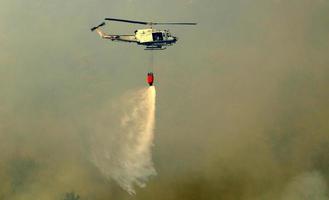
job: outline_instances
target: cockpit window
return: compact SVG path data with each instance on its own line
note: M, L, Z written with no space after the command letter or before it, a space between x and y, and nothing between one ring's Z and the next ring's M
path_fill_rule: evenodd
M161 32L157 32L159 33L152 33L153 39L153 41L162 41L163 40L163 36Z
M166 33L167 37L171 37L171 33L168 31L170 30L166 30Z

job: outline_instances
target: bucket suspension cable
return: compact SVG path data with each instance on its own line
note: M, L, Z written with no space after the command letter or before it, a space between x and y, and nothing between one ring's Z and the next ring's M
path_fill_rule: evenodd
M150 71L153 72L154 70L154 51L150 51Z

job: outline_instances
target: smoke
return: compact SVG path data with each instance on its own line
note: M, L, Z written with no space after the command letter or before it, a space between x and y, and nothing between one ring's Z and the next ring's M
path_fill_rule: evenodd
M118 103L114 104L110 110L105 109L104 111L111 114L108 117L105 113L104 119L114 119L101 123L100 131L96 130L96 134L93 134L91 138L91 151L92 161L107 178L112 178L125 190L130 194L135 194L134 186L144 187L146 182L150 176L157 175L152 162L151 148L153 144L153 133L155 121L155 86L144 88L134 92L130 92L123 96ZM110 130L111 127L111 132L103 130ZM113 121L114 124L108 123Z
M325 179L322 176L319 172L313 171L315 172L310 172L302 174L294 178L287 186L283 196L282 200L328 200L327 191L326 192L327 187Z
M196 1L188 6L186 1L149 1L147 5L138 3L126 5L127 1L72 1L43 1L39 4L14 0L3 0L0 9L0 150L0 200L28 200L41 199L62 200L61 195L72 191L80 195L82 200L132 199L129 194L118 186L113 177L121 173L126 177L137 177L138 170L124 170L122 160L124 149L132 148L130 141L136 141L137 130L129 140L127 128L122 127L121 120L136 107L136 90L118 99L118 94L134 85L139 85L148 69L148 55L137 46L102 40L87 30L106 16L140 20L169 21L195 21L199 24L194 27L169 27L172 33L181 38L179 43L156 56L156 69L160 79L161 95L157 100L157 107L156 148L151 149L159 176L140 191L133 178L129 181L137 192L135 200L196 199L255 200L297 199L299 194L314 193L319 185L328 189L329 177L329 107L328 103L329 67L329 0L304 0ZM113 23L106 31L116 33L129 33L139 27L126 24ZM104 171L114 184L104 181ZM96 160L103 169L95 167ZM89 161L92 152L93 164ZM128 176L127 171L136 175Z

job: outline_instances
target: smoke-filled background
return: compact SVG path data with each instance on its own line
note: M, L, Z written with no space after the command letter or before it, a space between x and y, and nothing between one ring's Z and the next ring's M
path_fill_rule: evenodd
M33 1L1 0L0 8L0 200L61 199L68 192L79 194L82 200L135 199L185 199L266 200L328 199L329 175L329 55L329 0L217 0L144 1L140 0L56 1ZM121 99L135 89L145 86L145 76L150 67L149 54L136 45L101 40L96 34L90 32L89 28L101 22L104 17L160 21L186 21L199 22L196 27L169 27L179 38L178 43L164 51L155 52L154 59L157 93L156 124L152 150L153 165L158 175L149 180L144 188L135 187L136 195L132 196L122 189L114 178L109 178L91 161L93 145L90 138L104 134L104 141L117 133L121 113L116 110L126 103ZM143 26L113 23L103 28L110 33L128 34Z

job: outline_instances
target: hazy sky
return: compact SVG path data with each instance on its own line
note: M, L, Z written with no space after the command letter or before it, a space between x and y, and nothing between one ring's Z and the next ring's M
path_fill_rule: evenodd
M137 0L56 1L42 0L29 1L1 0L0 8L0 200L59 199L64 193L73 191L80 194L82 200L135 199L156 199L255 200L268 199L293 200L297 199L328 200L329 172L329 55L329 0L323 0L169 0L165 1ZM153 153L153 161L158 174L150 180L145 188L137 189L137 196L130 196L113 181L105 179L96 167L90 163L88 137L93 134L93 126L100 122L108 123L101 113L111 111L110 104L130 91L146 86L146 74L150 69L150 52L135 44L115 43L101 39L89 29L101 22L106 17L153 21L198 22L196 27L168 27L179 39L178 43L164 51L154 52L154 66L157 92L156 123ZM103 29L110 33L128 34L143 26L116 23L110 23ZM103 132L111 135L111 125Z

